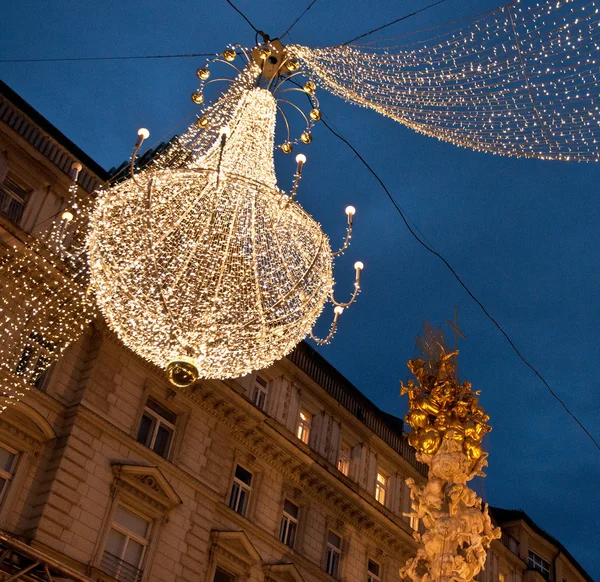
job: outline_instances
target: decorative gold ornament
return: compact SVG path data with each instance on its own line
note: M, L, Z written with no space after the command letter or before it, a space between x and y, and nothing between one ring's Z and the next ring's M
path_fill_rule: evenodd
M322 116L321 111L318 109L312 109L309 114L311 119L314 121L318 121L321 120Z
M300 65L298 61L293 59L290 59L286 61L285 65L288 71L293 72L297 71L300 67Z
M204 81L209 79L210 75L210 71L205 68L201 68L196 71L197 77Z
M229 62L231 62L235 60L237 55L235 51L231 49L227 49L222 53L225 60Z
M294 45L286 47L289 57L300 61L323 88L348 101L372 109L420 133L461 146L502 155L569 161L600 161L600 86L598 82L600 1L578 2L559 0L555 2L510 3L495 10L436 28L435 34L425 31L401 38L370 43L365 46L342 45L334 47L312 48Z
M192 101L196 104L202 104L204 101L204 97L202 93L200 92L196 92L191 95L191 97Z
M265 60L270 56L271 52L268 50L264 48L260 48L258 52L259 56L260 59L264 61Z
M296 179L290 197L277 188L273 158L276 102L271 92L261 88L252 88L259 70L251 65L212 108L204 113L212 122L201 134L194 125L146 169L102 193L91 219L88 246L93 285L105 319L126 345L168 372L171 381L180 387L199 378L233 378L267 366L289 352L311 329L328 299L336 306L329 335L321 343L329 341L336 329L339 314L354 301L360 288L361 263L357 263L354 292L348 302L338 303L333 296L332 257L329 240L318 225L294 200L306 157L298 155ZM354 209L349 206L346 245L350 236Z
M445 582L471 582L483 567L491 541L500 537L500 529L492 526L486 505L482 507L482 500L465 484L476 475L485 476L482 470L487 464L487 454L482 451L481 439L491 428L487 423L489 417L483 412L469 382L457 383L453 359L458 352L447 353L442 331L434 329L425 321L425 337L416 339L425 359L418 358L408 361L408 368L416 377L416 382L410 379L406 386L401 382L401 395L408 394L409 412L404 419L412 429L408 436L408 443L417 450L417 459L429 466L428 481L423 487L407 478L415 511L404 515L421 520L425 529L424 533L414 531L413 536L419 544L416 556L410 559L400 571L400 576L418 582L425 580Z
M207 116L200 116L196 121L196 126L200 128L205 128L209 125L209 120Z
M304 131L300 136L300 140L305 144L310 144L312 141L312 136L310 132L306 131Z
M280 147L283 153L286 154L291 154L293 150L293 145L288 142L284 142Z
M316 90L316 86L314 82L312 81L308 81L304 84L303 88L304 92L310 95L314 95L314 94Z

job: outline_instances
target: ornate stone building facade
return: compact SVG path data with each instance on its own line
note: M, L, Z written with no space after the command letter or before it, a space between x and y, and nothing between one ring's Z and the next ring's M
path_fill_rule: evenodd
M132 353L98 320L49 372L37 380L22 400L0 414L0 579L150 582L235 582L399 581L399 569L417 549L412 534L418 523L402 515L411 510L406 478L423 483L427 467L417 462L404 434L402 421L379 410L307 344L301 344L290 356L261 372L233 381L208 381L174 392L161 372ZM16 237L24 241L59 209L71 183L68 174L73 160L83 164L79 185L89 193L107 176L103 170L8 88L0 84L0 238ZM553 581L590 580L563 548L558 558L543 544L535 545L527 519L498 513L501 525L506 517L506 539L494 543L481 581L520 582L530 580L528 548L552 565Z

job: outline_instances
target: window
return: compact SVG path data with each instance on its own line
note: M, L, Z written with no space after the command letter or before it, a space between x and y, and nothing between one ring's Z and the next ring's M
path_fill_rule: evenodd
M311 429L312 421L312 415L307 411L302 409L300 412L298 427L297 432L297 436L300 440L306 444L310 443L309 442L309 438Z
M340 451L338 463L338 470L348 477L349 473L351 459L351 448L349 444L344 441L343 440L340 447Z
M3 444L0 447L0 503L4 498L5 496L11 481L14 475L18 453L14 450Z
M325 569L327 573L334 577L338 578L341 553L341 539L338 535L331 531L328 531L327 544Z
M229 502L229 507L244 517L247 511L249 498L251 490L252 474L248 471L239 465L237 465L234 476Z
M546 579L550 579L550 563L545 560L530 550L528 557L528 568L539 571Z
M419 518L413 515L411 515L409 519L409 524L412 529L416 531L418 530L419 526ZM416 513L418 509L417 503L413 501L411 503L411 513Z
M268 393L268 382L262 377L257 375L254 380L254 384L252 400L255 405L261 410L265 410L266 406L267 399Z
M383 505L385 505L388 487L389 481L389 477L380 471L377 474L377 478L375 492L375 497L377 501Z
M29 338L26 342L20 358L15 368L15 374L25 377L31 384L37 387L42 386L47 371L54 359L53 354L56 348L55 344L47 340L40 334L36 332L31 332Z
M369 559L368 561L367 582L380 582L381 578L380 577L380 564L374 561Z
M219 567L217 567L214 575L213 582L234 582L235 578L234 575L226 571Z
M128 582L139 582L142 577L142 565L148 544L151 525L149 520L122 505L118 505L115 514L107 540L101 563L101 569L119 581Z
M176 415L161 405L151 397L149 397L144 410L137 437L137 441L143 444L155 452L164 457L168 456L171 446L175 429Z
M20 223L29 195L30 191L26 186L18 181L15 176L9 174L0 186L0 213L16 224Z
M280 530L279 539L289 547L293 549L295 542L298 524L299 507L286 499L284 505L283 513Z

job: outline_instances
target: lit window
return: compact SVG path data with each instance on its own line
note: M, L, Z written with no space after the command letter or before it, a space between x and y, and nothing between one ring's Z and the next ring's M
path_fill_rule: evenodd
M309 438L311 429L312 419L312 415L305 410L300 410L299 421L297 432L297 436L300 440L306 444L310 443L309 442Z
M143 444L155 452L164 457L168 456L171 446L175 429L176 415L161 405L152 398L148 398L141 421L137 437L137 441Z
M289 547L293 549L295 543L298 524L299 507L286 499L284 505L283 515L281 523L279 539Z
M338 463L338 470L348 477L349 474L351 459L351 448L349 444L343 441L342 442L340 447L340 451Z
M254 382L253 395L252 400L255 405L261 410L265 410L266 406L267 399L268 393L268 383L263 377L256 375Z
M219 567L217 567L213 580L213 582L234 582L235 576Z
M409 519L409 523L410 527L414 530L418 530L419 524L419 518L414 515L411 515ZM411 501L411 513L415 514L416 513L418 508L417 503L413 501L412 503Z
M505 582L505 575L501 572L499 572L498 575L498 581L501 582Z
M43 384L45 374L53 360L53 353L56 348L55 344L47 340L40 334L36 332L31 332L29 338L26 342L20 358L15 368L15 374L22 376L32 385L39 387Z
M377 477L375 492L375 497L377 501L383 505L385 505L386 499L389 480L388 476L381 472L378 472Z
M252 474L248 471L239 465L237 465L233 481L229 502L229 507L241 515L245 517L248 507L249 497L251 492Z
M149 520L122 505L118 505L106 543L101 563L101 570L112 576L117 580L125 582L138 582L142 577L142 566L148 545L151 524Z
M380 577L380 564L372 560L368 560L368 571L367 582L380 582L381 578Z
M338 535L331 531L328 532L325 570L327 573L336 578L338 577L341 554L341 539Z
M30 192L29 188L18 181L15 176L9 174L0 185L0 213L16 224L20 223Z
M3 444L0 447L0 502L3 500L14 475L18 453L14 450Z
M546 579L550 579L550 563L541 557L530 550L528 557L528 568L539 571Z

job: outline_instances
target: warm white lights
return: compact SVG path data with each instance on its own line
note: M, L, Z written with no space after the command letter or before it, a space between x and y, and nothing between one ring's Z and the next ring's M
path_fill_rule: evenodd
M67 210L61 214L61 220L62 220L67 223L71 222L73 219L74 218L73 213Z
M93 286L100 306L108 322L127 346L167 371L174 385L187 386L197 377L212 378L236 377L265 367L286 354L308 334L328 298L333 300L332 255L329 240L315 221L288 196L277 188L273 157L276 102L271 92L260 88L250 89L256 70L247 69L219 103L203 113L210 120L205 130L195 124L147 169L103 192L91 220L88 247ZM300 154L297 160L300 168L307 158Z
M345 212L348 216L350 220L356 212L356 211L355 207L351 206L347 206L349 207L346 207Z
M357 261L356 263L355 261L354 267L356 271L360 271L364 269L364 265L361 261Z
M569 161L600 161L600 110L597 105L600 94L600 44L598 37L600 22L600 1L574 2L570 0L553 0L552 2L510 3L496 10L472 18L399 38L395 47L387 40L361 46L343 45L328 48L286 47L291 56L303 62L323 87L346 100L375 110L421 133L465 147L505 155Z
M145 140L149 138L150 134L149 130L145 128L140 128L137 133L139 137L140 137Z
M298 154L295 159L298 164L305 164L307 159L305 155L303 154Z

